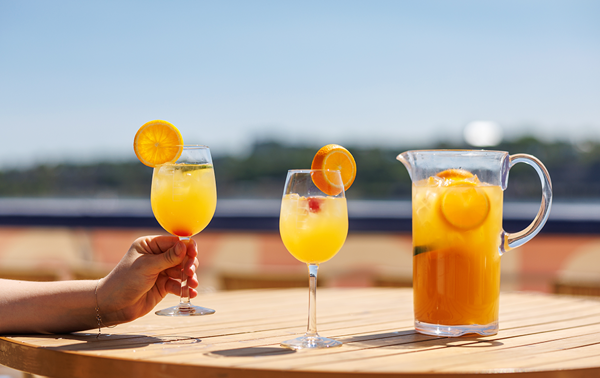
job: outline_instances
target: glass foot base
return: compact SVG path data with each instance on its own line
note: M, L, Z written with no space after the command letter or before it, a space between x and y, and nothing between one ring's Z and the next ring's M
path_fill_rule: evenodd
M191 305L179 305L160 310L155 312L156 315L165 316L194 316L209 315L215 313L215 310L198 306L196 306L189 304Z
M312 349L327 348L338 347L342 345L342 342L328 338L323 337L316 335L318 336L304 336L282 342L280 345L283 347L295 350L306 349Z
M415 330L420 333L435 336L456 337L468 334L478 334L484 336L489 336L497 334L499 329L498 321L496 321L486 325L453 325L449 326L436 324L432 324L416 321L415 322Z

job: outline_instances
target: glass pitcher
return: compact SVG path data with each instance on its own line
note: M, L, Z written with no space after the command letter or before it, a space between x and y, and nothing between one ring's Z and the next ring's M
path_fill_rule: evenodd
M488 336L498 333L499 292L500 288L500 258L504 252L522 245L533 238L541 230L548 218L552 200L552 189L548 171L538 159L530 155L520 154L511 155L502 151L470 150L419 150L403 152L396 157L407 168L412 181L413 286L414 300L415 329L420 333L443 336L457 336L472 333ZM542 183L542 201L537 216L528 227L517 233L506 233L502 227L503 193L507 186L510 167L518 163L530 164L537 172Z

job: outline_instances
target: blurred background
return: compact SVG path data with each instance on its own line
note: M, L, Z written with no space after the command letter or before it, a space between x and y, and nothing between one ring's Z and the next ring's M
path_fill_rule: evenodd
M152 170L137 161L132 146L136 130L147 121L163 118L178 127L186 143L208 144L213 154L219 199L212 225L196 237L201 251L200 279L203 291L273 286L307 285L305 268L287 253L278 235L278 212L287 169L308 168L316 151L325 144L339 143L354 153L359 173L349 193L350 233L344 249L323 267L320 279L323 286L410 286L412 270L410 179L395 155L411 148L483 148L533 154L545 163L553 180L555 200L548 224L536 239L503 257L503 290L575 291L593 287L600 279L600 99L600 3L590 0L551 0L295 1L97 1L0 1L0 277L43 280L101 277L115 265L137 236L164 233L152 216L149 199ZM536 171L526 166L513 168L505 198L505 229L512 232L529 225L539 207L541 190Z

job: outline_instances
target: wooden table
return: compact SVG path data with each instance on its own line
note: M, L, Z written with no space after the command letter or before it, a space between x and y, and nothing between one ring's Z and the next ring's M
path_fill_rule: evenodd
M152 313L133 322L108 329L97 339L95 331L61 335L7 336L0 338L0 363L13 368L51 377L246 377L381 377L390 376L413 377L456 377L471 374L502 374L519 377L600 377L600 300L532 293L503 293L501 297L500 332L491 337L440 338L418 334L413 330L412 293L410 289L365 288L357 289L330 289L320 288L317 293L319 334L343 341L343 347L326 350L296 352L280 348L278 343L304 333L307 320L308 289L287 289L220 292L200 295L194 302L217 310L216 315L184 318L158 317ZM178 299L170 296L158 306L163 307Z

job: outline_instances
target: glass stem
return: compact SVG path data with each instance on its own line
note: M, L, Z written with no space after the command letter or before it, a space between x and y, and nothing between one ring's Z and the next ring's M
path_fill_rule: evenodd
M180 302L180 306L189 306L190 302L189 287L187 281L188 277L184 270L185 265L188 261L187 252L186 248L186 256L182 262L181 277L181 283ZM179 237L180 240L184 242L186 247L191 237Z
M309 278L309 312L308 325L307 329L306 336L318 336L317 332L316 317L316 296L317 282L318 264L308 264Z

